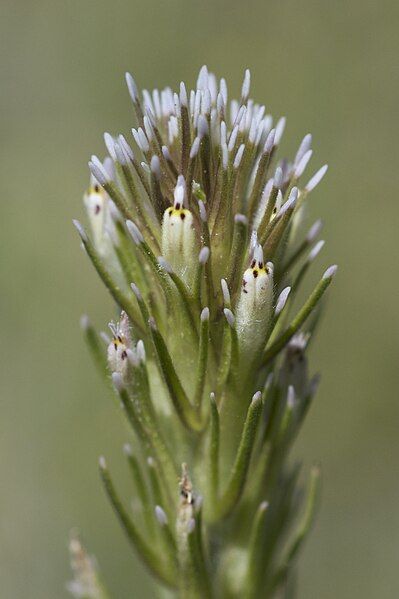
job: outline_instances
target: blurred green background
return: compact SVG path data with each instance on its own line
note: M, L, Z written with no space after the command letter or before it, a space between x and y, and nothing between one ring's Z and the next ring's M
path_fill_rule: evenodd
M322 387L296 447L296 455L321 462L324 473L324 500L316 527L304 552L299 576L301 599L395 598L399 596L398 559L399 550L398 409L397 393L398 347L397 193L399 182L397 163L398 51L398 3L387 0L282 1L190 0L79 0L0 0L0 69L1 305L0 528L0 597L6 599L49 599L66 597L65 582L69 577L67 542L69 528L78 525L90 550L96 554L115 599L150 597L148 579L134 559L105 499L97 475L97 456L104 452L120 480L125 471L120 451L126 430L95 373L80 334L78 319L85 310L102 329L112 314L111 304L81 250L70 219L82 216L81 195L87 184L87 160L92 152L103 154L102 132L128 132L133 114L124 83L124 72L131 69L141 86L150 88L193 81L203 62L238 90L245 66L252 69L254 97L264 102L273 114L289 116L283 149L293 151L307 131L315 134L313 169L327 161L331 170L312 200L312 217L323 216L327 245L314 268L317 273L334 261L341 265L313 355L313 368L323 372Z

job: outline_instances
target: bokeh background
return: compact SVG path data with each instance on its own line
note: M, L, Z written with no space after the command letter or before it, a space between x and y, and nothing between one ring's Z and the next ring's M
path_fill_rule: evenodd
M69 577L67 531L78 525L90 550L96 554L115 599L152 597L146 575L132 556L102 492L97 474L97 455L105 453L120 481L125 473L120 451L126 432L89 359L77 325L82 312L88 312L95 323L103 328L112 314L111 304L82 252L70 219L82 216L81 195L87 184L87 160L92 152L103 154L102 131L127 132L132 124L133 113L124 84L124 71L131 70L142 87L177 85L181 79L192 83L203 62L220 75L225 75L238 92L245 66L252 68L254 97L265 102L272 114L289 116L283 149L293 151L304 134L311 130L315 136L313 167L329 162L329 173L312 200L311 217L322 216L326 224L323 236L329 241L314 267L317 273L334 261L340 263L339 275L330 291L329 308L313 351L313 368L324 373L320 392L294 451L307 462L320 461L324 472L324 498L318 521L304 552L299 575L300 599L391 599L399 596L398 359L398 135L398 2L386 0L269 0L144 0L0 0L0 231L1 395L0 434L0 597L6 599L61 599L67 597L65 582Z

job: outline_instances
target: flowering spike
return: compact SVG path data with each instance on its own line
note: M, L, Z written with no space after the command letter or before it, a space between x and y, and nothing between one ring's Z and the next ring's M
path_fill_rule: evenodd
M321 224L319 220L305 233L302 224L309 193L320 183L328 167L323 165L304 186L301 180L312 156L312 135L305 134L292 158L279 155L286 117L275 121L262 104L250 98L251 74L246 69L239 99L228 98L227 83L202 66L194 90L184 84L140 93L131 75L125 75L136 118L132 132L135 151L122 135L103 134L108 154L103 162L93 155L90 161L90 185L83 199L88 219L87 230L75 220L81 243L121 313L120 322L110 324L111 336L97 333L86 316L81 321L83 335L107 385L111 383L134 436L131 446L124 449L134 485L133 514L140 519L140 528L131 519L115 492L105 461L101 460L100 472L107 494L129 539L157 579L181 597L214 597L221 594L251 598L274 595L282 590L310 521L308 515L296 533L294 526L298 493L298 469L289 465L288 452L311 403L319 378L310 376L307 355L310 335L314 338L321 301L336 272L336 265L328 268L297 313L292 313L302 281L325 243L319 239ZM176 485L176 466L185 455L194 481L184 464L178 499ZM295 535L282 557L280 549L290 526ZM247 532L240 530L244 521L249 524ZM228 527L221 521L229 516Z

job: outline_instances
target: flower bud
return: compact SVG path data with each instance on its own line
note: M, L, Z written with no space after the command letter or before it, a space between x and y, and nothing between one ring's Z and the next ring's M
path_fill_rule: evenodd
M174 271L188 282L190 282L195 271L196 265L196 241L195 232L193 226L193 216L189 209L184 207L185 197L185 188L184 181L179 180L175 189L174 198L174 206L166 209L164 213L162 227L162 254L171 265Z
M132 344L128 317L125 312L122 312L120 321L117 323L112 322L108 324L113 336L113 337L108 347L107 354L108 364L111 371L113 372L119 373L125 381L127 376L129 360L128 359L128 350L131 348Z
M265 265L263 259L263 251L261 246L257 245L255 248L252 261L249 268L244 272L241 293L237 309L237 320L236 325L242 351L252 354L256 353L264 344L266 339L266 335L272 312L273 292L273 264L269 262Z

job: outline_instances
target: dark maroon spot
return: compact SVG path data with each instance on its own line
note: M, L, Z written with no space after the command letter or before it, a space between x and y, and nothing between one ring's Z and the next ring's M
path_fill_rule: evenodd
M175 205L175 209L178 210L180 209L180 203L178 203Z
M95 215L96 215L100 212L101 208L99 205L96 205L95 208L94 213L95 211Z
M168 210L168 213L171 214L173 213L173 209L171 206Z
M122 343L122 339L121 336L118 335L118 339L120 343Z
M183 213L182 214L181 212L180 217L182 221L184 220L186 215Z
M117 343L114 343L114 349L117 350Z
M97 193L99 193L100 189L98 184L97 183L94 187L94 191Z
M124 350L121 355L122 360L126 359L127 355L127 352Z
M253 273L254 278L257 278L258 274L258 271L256 270L254 270Z
M262 269L263 268L263 264L261 261L259 264L259 268Z
M247 294L249 292L245 289L243 289L243 292Z
M256 262L254 259L251 263L250 267L253 268L254 268L254 267L256 263Z

